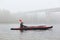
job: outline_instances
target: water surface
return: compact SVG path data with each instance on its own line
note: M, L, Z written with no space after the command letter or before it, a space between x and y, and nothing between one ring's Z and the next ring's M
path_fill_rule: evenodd
M18 24L0 24L0 40L59 40L60 38L60 24L52 24L54 27L52 29L46 30L34 30L36 31L33 30L21 32L18 30L10 30L10 28L14 27L12 28L17 27L20 25Z

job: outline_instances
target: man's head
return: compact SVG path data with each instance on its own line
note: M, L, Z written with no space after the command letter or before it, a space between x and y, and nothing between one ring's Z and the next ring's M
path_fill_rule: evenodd
M23 20L21 19L19 19L19 22L23 22Z

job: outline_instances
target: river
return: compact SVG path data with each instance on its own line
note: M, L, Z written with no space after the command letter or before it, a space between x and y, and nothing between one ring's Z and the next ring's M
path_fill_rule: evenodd
M13 27L14 28L19 26L19 24L0 24L0 40L60 40L60 24L52 24L53 26L53 28L48 30L34 30L36 31L32 30L24 31L22 32L18 30L11 30L9 29Z

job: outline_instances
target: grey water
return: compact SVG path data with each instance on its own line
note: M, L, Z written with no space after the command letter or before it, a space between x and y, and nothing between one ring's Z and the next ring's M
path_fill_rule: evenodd
M22 32L18 30L10 30L10 28L15 28L19 27L19 24L0 24L0 40L60 40L60 24L50 24L53 25L53 28L48 30L34 30L36 31L32 30L24 31Z

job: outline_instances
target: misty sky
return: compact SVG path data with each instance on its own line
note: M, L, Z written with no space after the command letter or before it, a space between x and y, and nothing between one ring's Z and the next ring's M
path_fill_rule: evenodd
M60 0L0 0L0 9L5 9L10 11L11 12L15 12L13 13L18 12L24 12L37 10L46 9L53 8L60 7Z

